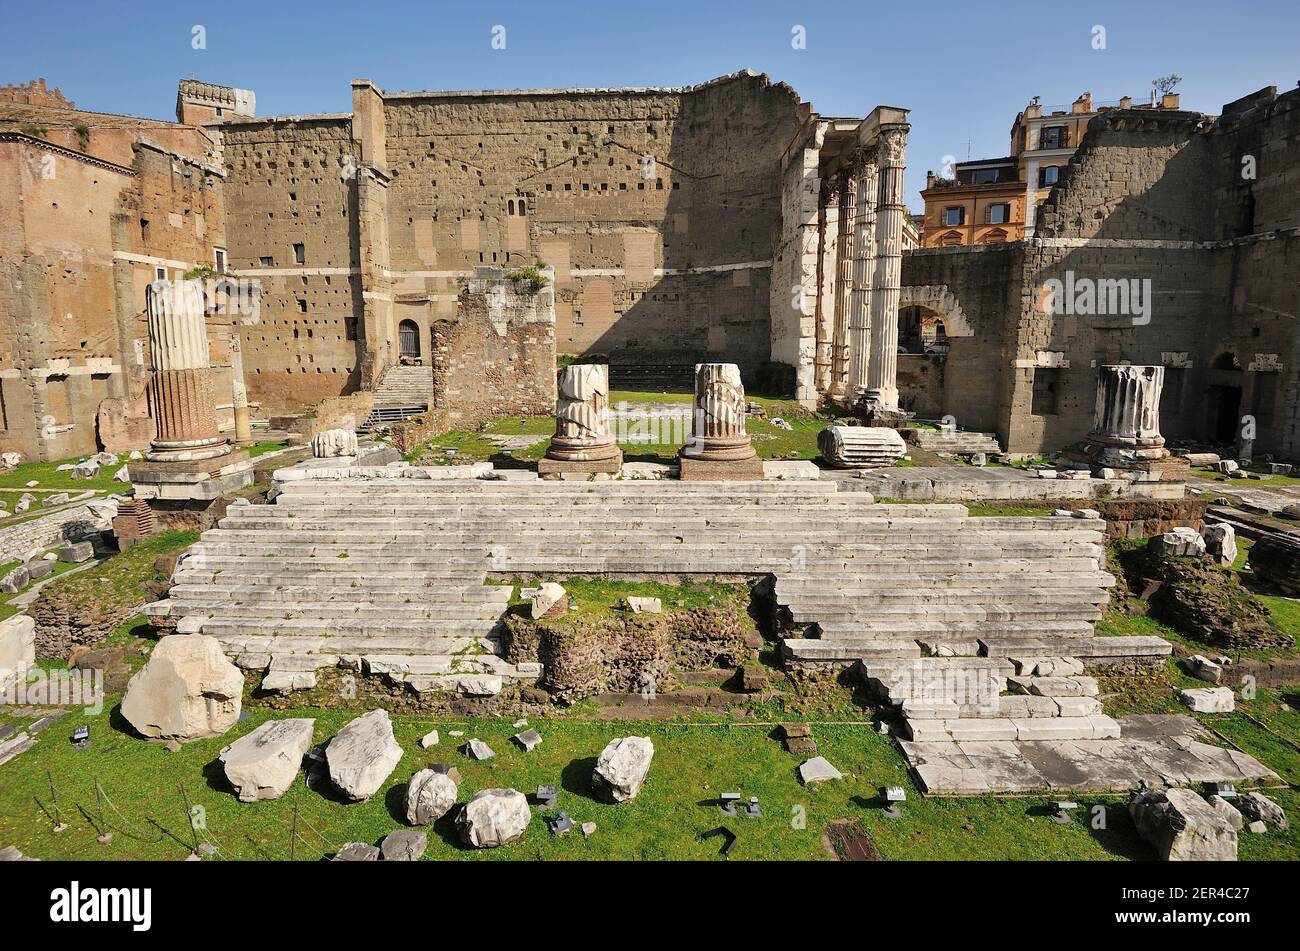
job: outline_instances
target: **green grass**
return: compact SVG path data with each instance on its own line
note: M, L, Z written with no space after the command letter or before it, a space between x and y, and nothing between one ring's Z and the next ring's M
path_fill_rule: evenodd
M286 440L280 440L278 441L265 441L241 445L239 448L247 451L252 459L268 453L290 448L291 444Z
M205 822L199 839L218 845L217 859L287 859L293 808L299 809L298 859L314 860L350 841L373 842L401 825L400 806L404 783L414 771L434 761L454 762L462 772L461 803L480 788L512 787L528 793L547 781L561 785L560 805L576 822L595 821L598 832L585 840L577 829L564 839L549 835L538 811L522 840L496 850L467 850L457 843L447 818L431 827L428 859L717 859L720 842L698 836L724 822L713 801L724 790L759 796L765 817L727 822L740 837L732 858L746 860L826 860L820 834L832 819L858 818L888 859L1006 860L1151 858L1152 852L1137 839L1120 797L1076 797L1086 807L1108 804L1108 829L1094 832L1083 820L1061 828L1041 814L1050 798L921 799L891 741L862 726L822 724L813 727L821 751L844 773L845 779L813 787L800 786L794 770L799 761L768 735L771 725L705 725L533 720L545 739L531 754L516 748L507 737L516 730L507 720L460 721L397 717L393 725L405 755L380 793L364 803L345 804L299 780L280 800L241 805L227 789L215 761L220 749L269 717L259 710L224 736L187 744L178 754L126 734L112 713L88 716L77 711L40 736L36 747L8 766L0 795L0 839L42 859L182 858L192 846L179 787L183 786ZM617 805L598 802L589 793L594 759L611 737L630 734L650 736L657 749L646 785L634 801ZM1243 858L1293 858L1298 842L1295 831L1243 838ZM909 793L902 820L883 819L874 799L882 785L903 785ZM300 710L282 716L315 716L317 742L327 740L353 716L348 712ZM55 835L49 831L47 769L54 775L68 831ZM474 763L451 747L471 736L488 741L498 756ZM107 794L106 821L115 838L108 846L97 843L96 780ZM74 749L66 738L81 722L90 726L94 746L85 752ZM435 726L442 733L443 745L421 752L414 741ZM1293 812L1300 798L1288 791L1276 798ZM450 738L449 729L463 729L464 738Z
M34 489L62 491L95 489L100 490L119 490L124 484L113 479L113 475L126 461L125 455L120 455L118 464L114 466L101 466L99 472L93 479L73 480L71 470L60 472L55 471L59 465L78 462L89 456L48 462L23 463L11 470L0 471L0 488L25 488L28 482L35 480L39 483Z
M453 430L438 434L425 445L405 455L406 461L424 465L448 465L484 461L501 457L501 448L485 437L490 434L505 436L524 435L549 436L554 432L555 422L552 416L506 417L490 421L477 431ZM828 424L827 420L809 414L792 401L755 398L751 401L768 407L768 417L747 419L746 426L758 455L764 459L814 459L818 457L817 434ZM657 442L619 441L627 460L673 463L683 442ZM616 406L621 395L629 403L690 403L690 394L611 393L611 404ZM526 462L536 461L545 455L547 440L540 440L531 446L510 453L513 458ZM770 420L780 417L790 424L789 430L777 426ZM444 452L448 447L456 450L454 454Z
M510 583L517 589L510 604L520 606L529 603L520 593L522 588L536 585L543 581L558 581L568 593L570 610L564 618L585 619L627 613L621 602L628 597L653 597L661 600L664 611L686 611L702 607L731 608L742 616L746 614L751 599L748 585L707 581L691 581L676 585L645 581L641 582L610 580L584 576L548 578L513 578Z

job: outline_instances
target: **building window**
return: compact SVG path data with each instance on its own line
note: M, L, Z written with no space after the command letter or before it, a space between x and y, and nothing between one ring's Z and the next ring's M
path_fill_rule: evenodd
M264 267L274 267L274 259L268 256L264 256L259 258L260 265Z
M293 251L295 263L299 265L305 264L305 246L301 243L295 243L293 246Z
M219 274L224 274L226 271L226 250L217 247L214 251L215 270Z
M1010 216L1010 203L1000 203L989 206L988 224L1005 224L1009 222Z
M943 212L943 225L946 227L960 226L964 224L965 207L960 206L945 208Z
M148 219L144 218L139 219L141 240L145 242L149 241L149 227L150 223Z
M1059 179L1060 170L1060 166L1051 165L1040 168L1039 179L1040 187L1049 187L1055 185Z
M1059 125L1043 127L1040 142L1040 149L1059 149L1068 147L1068 127Z
M1032 405L1031 411L1033 415L1040 416L1059 415L1060 370L1055 368L1046 368L1040 367L1035 369L1033 380Z
M970 180L971 184L989 184L998 182L1000 175L999 170L995 168L987 168L983 169L975 169L970 172Z

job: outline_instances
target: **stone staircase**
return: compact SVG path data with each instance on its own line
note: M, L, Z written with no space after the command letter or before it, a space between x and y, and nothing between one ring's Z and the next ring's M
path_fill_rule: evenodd
M863 674L884 701L900 708L903 738L918 743L1089 740L1115 739L1121 734L1118 722L1103 714L1096 680L1085 675L1082 661L1067 657L927 657L908 661L864 661Z
M776 598L788 620L806 634L783 641L786 657L804 662L903 661L936 653L969 655L1062 643L1132 640L1091 636L1113 579L1101 569L1103 523L1073 518L970 518L962 505L878 505L862 492L838 492L835 482L516 482L491 480L309 479L284 482L274 505L238 505L180 561L169 600L149 610L177 618L177 630L213 634L243 667L267 670L272 687L310 686L316 669L343 662L422 688L492 693L504 678L536 679L535 665L512 666L500 658L499 624L512 590L490 578L595 574L634 579L649 576L776 576Z
M989 433L971 432L942 428L938 429L917 429L909 431L909 440L920 449L942 455L964 455L980 452L988 454L1001 453L1001 448L995 436Z
M433 389L432 367L419 365L394 365L386 371L374 393L374 406L379 407L396 407L419 406L427 407L431 401Z

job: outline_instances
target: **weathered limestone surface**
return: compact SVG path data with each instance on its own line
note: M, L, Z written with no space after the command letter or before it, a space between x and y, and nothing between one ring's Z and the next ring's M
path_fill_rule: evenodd
M1223 801L1209 802L1190 789L1176 788L1163 791L1148 791L1136 794L1129 804L1130 814L1142 838L1156 848L1162 859L1170 861L1236 861L1240 815Z
M647 737L630 736L611 740L600 754L592 778L594 790L608 800L616 803L629 801L638 794L646 778L654 753L653 742Z
M427 835L421 831L410 829L398 829L385 836L379 847L383 861L418 861L424 854L427 849Z
M19 675L21 671L31 668L35 663L34 619L25 614L17 614L0 622L0 687L4 686Z
M239 799L244 802L278 799L291 786L299 771L303 758L311 745L314 725L314 719L287 719L268 721L222 750L219 758L227 779L235 789Z
M1180 698L1185 705L1194 712L1205 713L1231 713L1235 708L1235 701L1232 689L1228 687L1217 687L1213 688L1193 688L1180 691Z
M1206 526L1202 534L1205 541L1207 554L1218 564L1226 567L1234 563L1238 555L1238 547L1236 541L1234 527L1227 523L1219 523Z
M319 433L312 437L311 446L314 458L354 457L358 455L358 442L356 432L340 428L327 430Z
M222 734L232 727L239 717L244 680L240 670L226 658L217 638L195 634L171 634L161 639L143 668L130 679L121 706L122 714L138 732L147 737L186 740Z
M325 753L330 779L339 790L351 799L358 801L367 799L380 789L402 757L402 749L395 739L387 710L379 709L352 720L327 745Z
M845 426L829 426L818 434L818 446L824 458L833 466L839 468L876 468L892 465L907 452L906 444L897 430L886 427Z
M524 794L513 789L494 788L482 790L469 799L456 820L463 842L477 848L492 848L507 844L521 837L531 821L531 812Z
M1236 801L1236 805L1243 815L1254 821L1262 821L1281 830L1289 829L1289 823L1283 809L1272 800L1259 791L1252 791L1239 795Z

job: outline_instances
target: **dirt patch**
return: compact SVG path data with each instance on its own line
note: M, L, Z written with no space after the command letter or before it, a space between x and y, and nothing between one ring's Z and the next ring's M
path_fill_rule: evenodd
M882 861L882 856L878 847L857 818L835 820L828 824L823 835L823 844L831 855L841 861Z

